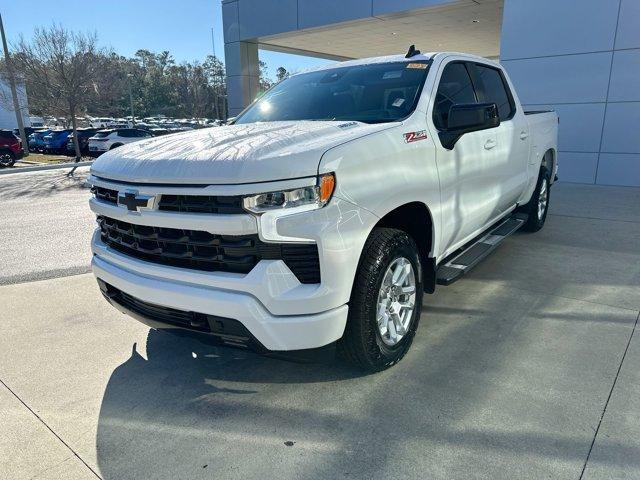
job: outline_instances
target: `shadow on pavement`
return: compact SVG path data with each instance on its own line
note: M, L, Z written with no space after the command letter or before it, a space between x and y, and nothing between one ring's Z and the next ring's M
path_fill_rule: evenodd
M68 175L71 169L59 169L32 173L24 172L0 177L0 199L5 200L20 198L26 198L48 197L58 193L70 191L76 191L89 190L85 183L88 173L87 170L77 171L72 175Z
M427 304L413 348L401 363L388 371L366 376L340 363L300 364L263 357L247 352L204 345L196 341L151 330L148 335L145 360L143 347L134 346L131 357L113 372L104 393L97 430L97 462L104 480L139 478L575 478L582 468L615 368L613 363L598 371L586 359L598 354L599 328L606 329L617 322L594 323L586 330L580 327L581 312L551 321L530 314L546 307L540 296L524 294L513 300L513 292L478 291L471 300L477 310L441 308L455 303L458 292L451 290ZM606 446L633 467L639 467L640 449L612 443ZM565 351L560 352L545 336L572 335ZM398 458L411 458L411 462L398 462ZM593 381L605 372L607 379Z

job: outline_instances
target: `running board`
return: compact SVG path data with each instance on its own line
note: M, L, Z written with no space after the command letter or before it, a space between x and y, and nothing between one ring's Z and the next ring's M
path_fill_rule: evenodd
M458 254L438 267L436 274L436 283L440 285L449 285L461 278L464 274L470 270L497 248L507 237L519 229L527 221L527 216L522 214L515 214L500 223L485 234Z

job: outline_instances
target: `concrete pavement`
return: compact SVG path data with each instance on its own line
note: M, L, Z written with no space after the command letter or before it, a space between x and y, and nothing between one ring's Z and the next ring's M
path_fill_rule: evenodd
M640 335L635 330L640 308L640 189L558 185L552 191L552 213L541 233L515 235L464 279L425 298L424 314L412 350L398 366L377 375L364 375L339 363L304 365L265 358L247 352L206 346L192 340L150 330L105 304L91 275L79 275L1 286L0 376L0 478L100 478L117 480L139 478L386 478L538 478L571 479L640 478Z
M88 208L89 192L84 183L88 174L88 167L78 168L73 177L68 177L66 169L41 172L0 176L0 285L87 272L91 257L89 238L95 227L95 217Z

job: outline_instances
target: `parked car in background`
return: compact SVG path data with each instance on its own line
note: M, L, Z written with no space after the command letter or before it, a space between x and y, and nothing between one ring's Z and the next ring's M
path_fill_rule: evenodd
M95 135L95 134L101 130L98 128L85 128L81 129L77 129L78 139L81 155L89 155L89 138ZM75 156L74 135L72 132L67 139L66 150L66 155L71 156Z
M42 130L42 128L40 128L28 126L29 127L24 127L25 132L25 136L28 138L31 134L36 132L40 130ZM18 128L14 129L13 130L13 134L19 138L20 138L20 133Z
M103 117L99 118L92 118L89 123L90 127L95 128L106 128L112 125L115 121L113 118L106 117Z
M28 141L29 151L40 152L44 151L45 142L44 137L53 131L50 129L45 129L43 130L37 131L33 133L28 136Z
M44 153L63 153L66 149L66 145L68 137L73 131L70 129L63 130L52 131L44 137Z
M141 129L129 128L122 128L120 129L109 129L98 131L93 137L89 138L89 154L93 156L99 155L107 151L123 145L144 139L154 137L150 132Z
M10 167L14 165L15 161L21 158L24 154L21 140L9 130L0 130L0 167Z
M44 127L45 125L45 121L43 117L35 116L30 116L30 118L29 118L31 126L36 128L39 127Z
M153 136L158 136L165 135L169 133L171 133L169 129L157 127L153 127L148 130Z

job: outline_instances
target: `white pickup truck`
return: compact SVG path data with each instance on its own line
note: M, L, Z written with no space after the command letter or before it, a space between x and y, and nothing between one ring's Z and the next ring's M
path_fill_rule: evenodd
M94 196L89 202L99 224L92 241L93 270L104 295L112 305L153 327L194 332L227 345L247 347L263 352L299 351L336 344L346 358L369 370L382 370L399 361L409 349L418 326L424 293L432 293L437 285L454 282L518 228L535 232L543 226L557 169L557 115L552 112L525 112L504 69L496 62L462 53L421 53L411 50L409 54L343 62L289 77L256 100L228 126L191 131L137 142L106 153L93 163L89 180Z

